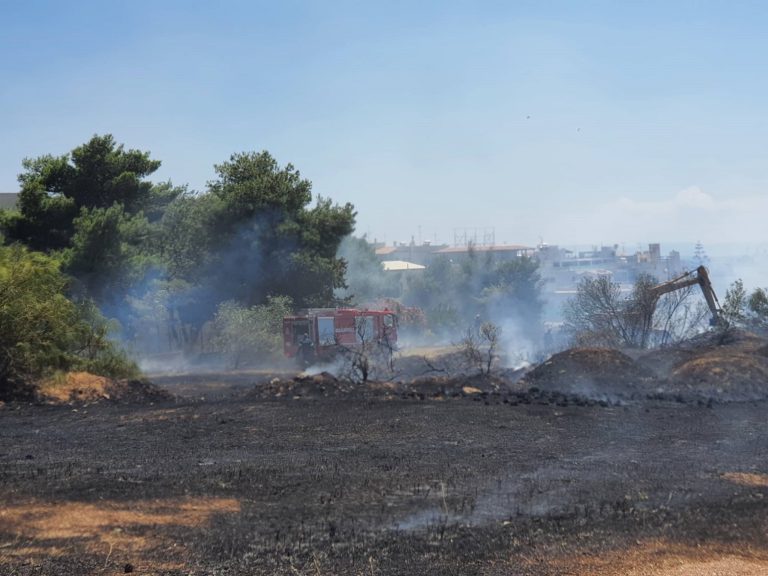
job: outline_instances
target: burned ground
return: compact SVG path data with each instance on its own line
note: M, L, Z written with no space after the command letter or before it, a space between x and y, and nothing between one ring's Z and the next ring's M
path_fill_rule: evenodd
M0 409L0 570L4 574L235 574L636 574L671 575L719 573L753 575L768 573L768 430L764 427L768 401L706 403L647 397L612 403L576 393L483 379L454 381L440 376L407 383L350 384L325 375L292 378L284 374L170 376L159 383L176 397L137 403L104 402L57 405L5 404Z

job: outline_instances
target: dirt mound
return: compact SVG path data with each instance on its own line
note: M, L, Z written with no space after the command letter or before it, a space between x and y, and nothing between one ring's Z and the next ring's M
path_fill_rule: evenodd
M36 395L38 400L47 403L90 403L100 401L111 401L137 403L168 400L172 399L172 395L149 382L144 380L116 380L86 372L70 372L63 376L54 378L42 382L37 386Z
M668 379L667 386L670 390L687 394L727 401L740 401L764 399L768 396L768 358L761 355L727 351L723 352L711 351L683 363L672 371Z
M695 359L700 352L692 349L685 349L677 347L669 347L642 353L636 360L637 363L651 372L660 379L666 379L675 369L689 361Z
M709 333L683 343L676 347L652 351L640 357L638 363L651 370L662 380L659 390L666 394L678 395L687 398L710 399L720 401L748 401L768 398L768 346L763 338L745 331L735 330L724 335Z
M768 346L768 342L766 338L748 330L732 328L725 331L714 331L706 332L680 343L676 347L700 352L715 349L736 349L745 352L756 352L760 349Z
M589 348L570 349L555 355L526 374L520 382L520 386L601 399L651 399L699 402L703 400L719 402L760 400L768 398L768 346L766 339L744 330L731 330L726 333L708 332L675 346L642 353L635 351L636 359L616 350Z
M558 353L526 374L520 381L519 385L534 387L540 389L593 398L633 398L647 390L652 389L656 379L654 373L636 362L626 355L616 350L593 348L575 348Z

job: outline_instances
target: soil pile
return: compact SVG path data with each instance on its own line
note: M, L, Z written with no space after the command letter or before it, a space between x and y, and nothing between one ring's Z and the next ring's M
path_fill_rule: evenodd
M37 387L36 396L39 401L46 403L90 403L102 401L137 403L172 400L173 396L160 388L145 380L112 379L85 372L69 372L64 377L44 381Z
M578 394L588 398L615 400L648 398L661 400L722 402L762 400L768 398L768 346L765 339L747 332L734 330L727 333L708 333L675 346L638 354L637 360L617 350L584 348L570 349L557 354L525 375L519 385L549 391L556 391L566 394Z
M567 394L575 394L586 397L611 399L620 398L633 398L655 388L656 376L649 370L633 360L628 356L616 350L593 348L575 348L558 353L526 374L520 381L520 385L548 391L555 391Z
M768 348L764 339L744 331L733 331L726 335L706 334L674 348L652 351L638 359L639 363L665 378L661 388L666 393L699 398L709 398L722 401L748 401L768 398Z

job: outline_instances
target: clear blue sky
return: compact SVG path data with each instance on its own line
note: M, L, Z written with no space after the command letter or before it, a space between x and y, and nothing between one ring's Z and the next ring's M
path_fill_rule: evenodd
M454 228L494 228L497 242L594 243L768 241L764 226L768 203L768 3L685 1L524 2L142 1L56 2L0 0L0 191L16 191L22 157L69 151L96 133L111 133L128 147L148 150L164 164L157 176L201 191L214 175L213 166L239 151L268 149L282 163L292 162L314 185L314 192L358 207L358 232L389 241L417 238L451 241Z

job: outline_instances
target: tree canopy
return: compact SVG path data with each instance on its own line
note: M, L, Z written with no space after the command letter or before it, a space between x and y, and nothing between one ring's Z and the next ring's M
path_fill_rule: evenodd
M24 170L18 177L21 188L19 199L19 215L8 227L6 233L9 240L21 241L33 249L47 251L69 247L75 234L75 219L82 215L84 210L107 209L118 203L127 214L136 214L151 205L153 184L145 179L160 167L160 161L151 159L148 152L126 150L109 135L93 137L86 143L61 156L46 155L32 159L24 159L22 163Z
M334 289L344 286L345 262L336 256L341 240L354 230L355 212L351 203L340 206L321 196L312 206L311 182L303 178L290 163L281 168L269 152L233 154L228 161L214 167L219 178L209 183L209 194L214 197L212 218L208 221L211 257L206 272L217 275L220 290L226 293L226 299L232 298L249 306L262 303L269 294L289 296L298 306L326 306L334 304Z
M282 298L300 307L332 306L338 302L334 292L345 285L346 262L337 256L338 245L354 230L355 212L351 204L338 205L328 198L313 197L311 183L290 164L282 166L267 151L238 153L214 167L216 176L204 191L194 192L168 182L154 183L148 179L161 165L146 151L128 149L109 135L94 135L89 141L60 156L50 154L23 160L18 211L3 214L2 223L5 243L17 243L52 256L67 276L66 293L76 302L94 301L106 314L119 320L123 337L134 340L145 336L150 325L166 324L153 332L169 334L168 342L187 347L224 302L251 309ZM151 338L152 346L163 339Z

